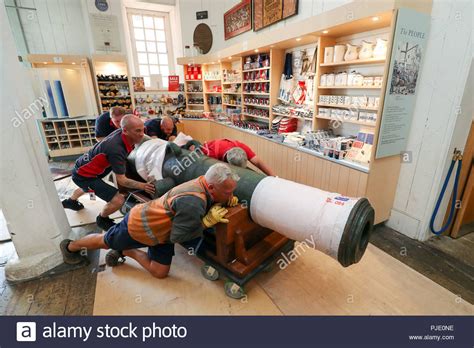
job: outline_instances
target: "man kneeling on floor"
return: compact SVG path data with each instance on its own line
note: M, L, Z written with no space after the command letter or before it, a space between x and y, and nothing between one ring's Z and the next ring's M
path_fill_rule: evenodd
M124 198L118 191L118 189L101 180L112 171L116 175L117 183L126 188L143 190L151 194L154 194L155 186L151 183L144 183L127 178L125 174L127 157L135 145L139 144L144 139L144 124L142 120L132 115L125 115L121 120L121 128L116 130L99 143L95 144L93 148L77 159L72 175L73 182L80 187L75 190L70 198L62 201L63 207L77 211L85 208L77 199L88 191L94 191L97 196L107 202L100 214L96 217L96 222L99 227L105 231L114 225L114 221L108 217L119 209L124 204Z
M93 234L76 241L72 241L68 239L63 240L60 245L63 256L64 262L68 264L79 264L83 259L79 252L84 249L113 249L106 255L106 262L108 266L114 266L120 264L125 256L133 258L156 278L165 278L169 271L174 251L174 243L190 243L187 245L197 245L205 228L209 228L220 222L229 223L225 216L227 210L221 205L235 206L238 202L237 197L233 196L239 178L225 163L218 163L210 167L205 175L177 186L158 199L134 206L119 224L113 226L104 234ZM148 253L137 249L148 246Z

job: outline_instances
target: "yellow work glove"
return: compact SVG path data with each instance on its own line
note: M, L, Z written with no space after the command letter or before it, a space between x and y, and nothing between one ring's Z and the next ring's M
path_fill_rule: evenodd
M220 222L223 223L228 223L229 221L230 220L224 218L228 211L225 208L218 204L214 204L207 213L202 220L202 223L208 228L213 226Z
M231 197L227 203L227 206L232 207L234 207L238 205L238 197L234 196L232 198Z

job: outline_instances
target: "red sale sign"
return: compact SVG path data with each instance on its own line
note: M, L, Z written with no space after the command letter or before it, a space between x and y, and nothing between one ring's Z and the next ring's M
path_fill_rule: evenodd
M179 91L179 76L177 75L172 75L168 77L169 81L168 86L168 90L171 91Z

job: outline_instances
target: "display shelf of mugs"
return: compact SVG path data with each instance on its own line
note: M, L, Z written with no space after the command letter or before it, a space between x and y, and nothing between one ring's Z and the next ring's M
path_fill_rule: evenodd
M336 129L342 124L346 123L356 125L355 132L366 127L373 128L373 133L377 133L377 127L381 114L381 93L387 73L387 60L386 60L390 27L372 32L364 32L347 35L341 38L326 36L319 38L318 66L316 80L317 84L315 100L315 121L312 129ZM372 158L368 155L367 160Z
M354 108L362 109L363 110L378 111L378 107L371 107L367 106L365 107L350 105L343 104L341 105L336 105L320 103L317 103L317 106L324 107L333 107L349 109Z
M350 61L335 62L327 63L323 63L319 66L324 67L333 67L338 66L355 65L376 64L381 64L385 62L385 58L369 58L367 59L358 59Z

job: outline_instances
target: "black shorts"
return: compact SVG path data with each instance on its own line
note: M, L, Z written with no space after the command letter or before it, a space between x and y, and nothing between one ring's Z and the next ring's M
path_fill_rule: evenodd
M141 248L144 247L148 247L148 257L152 260L164 265L170 265L174 254L174 244L170 243L162 244L158 244L154 246L148 246L139 242L134 240L128 233L128 213L121 222L111 227L104 235L104 242L112 249L120 251L124 250Z
M72 179L75 184L81 188L84 192L88 192L89 190L93 190L97 196L109 203L117 193L118 189L106 183L102 178L106 176L110 173L110 170L99 176L100 177L92 178L84 177L77 174L78 173L73 169L72 175Z

